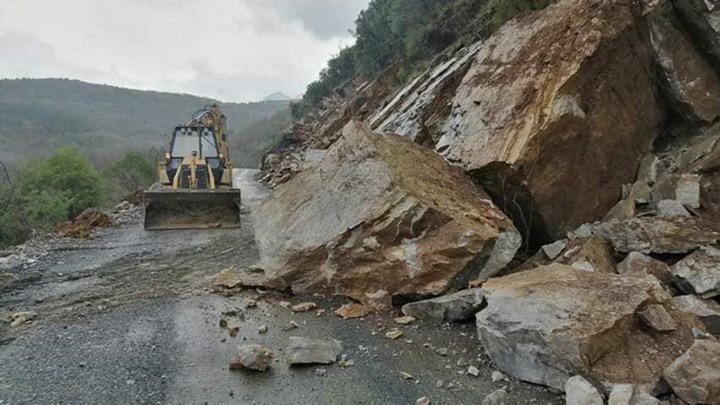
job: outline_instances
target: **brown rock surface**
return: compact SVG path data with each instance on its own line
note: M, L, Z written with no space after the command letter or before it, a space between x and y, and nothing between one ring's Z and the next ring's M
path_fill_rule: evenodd
M602 224L595 229L597 235L601 236L610 241L616 251L628 253L632 252L653 253L661 254L668 253L676 254L687 253L701 246L712 244L720 238L720 234L708 228L706 224L696 219L677 217L672 218L662 217L642 217L623 221L613 221Z
M470 279L493 276L511 260L521 243L520 236L511 223L460 169L452 167L432 151L395 136L380 137L361 124L352 121L344 130L343 138L332 146L318 166L302 173L275 190L274 194L255 210L255 229L265 273L269 280L292 287L293 291L302 293L323 291L343 294L370 305L368 295L384 290L391 295L417 294L438 295L455 286L466 286Z
M522 380L561 389L571 376L580 374L604 383L630 383L650 387L654 386L665 368L692 344L691 326L701 325L694 316L666 308L677 326L675 331L661 333L637 326L636 313L651 304L669 306L670 297L653 277L633 277L597 272L580 271L568 266L554 264L524 272L490 280L483 286L488 304L477 316L478 333L485 350L499 369Z
M672 274L670 271L670 266L658 260L644 254L637 252L630 252L622 262L617 265L617 273L625 275L639 275L637 276L651 275L655 277L663 283L664 285L669 286L672 281Z
M677 395L689 404L705 404L716 405L720 404L720 343L707 340L697 340L687 352L675 360L664 372L664 377Z
M654 86L650 73L654 61L647 36L638 28L639 10L619 1L587 0L561 0L540 11L527 14L506 24L485 42L451 101L452 110L444 128L445 134L436 145L437 149L453 162L458 162L478 177L485 188L498 202L504 195L510 208L513 200L532 206L549 233L557 239L580 224L600 219L619 199L622 184L634 182L639 162L648 150L662 120L662 113L654 93Z

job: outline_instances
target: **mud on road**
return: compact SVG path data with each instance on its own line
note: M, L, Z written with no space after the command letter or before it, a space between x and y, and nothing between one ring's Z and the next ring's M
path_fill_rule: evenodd
M24 250L30 256L35 252L38 261L10 271L18 281L0 289L0 318L21 311L37 311L38 319L31 323L12 328L8 322L0 323L0 404L414 404L417 398L428 396L434 404L475 404L497 389L505 388L509 393L507 404L563 404L560 397L542 388L513 381L492 381L493 368L477 342L473 324L444 325L418 322L401 328L406 334L396 341L385 338L385 331L396 327L390 315L371 315L359 320L341 320L331 312L344 302L334 297L292 297L278 292L250 290L232 294L213 293L212 276L226 268L254 265L258 259L249 212L263 191L243 172L244 195L249 203L244 209L242 229L157 232L144 232L140 212L126 214L120 227L98 230L92 240L50 239L33 241ZM316 376L316 367L289 368L283 357L289 336L342 340L345 354L356 363L353 367L325 366L327 376ZM238 345L253 342L272 348L276 357L269 373L260 374L228 371L228 365ZM279 304L284 301L295 303L314 300L324 312L295 313ZM235 338L217 324L222 317L240 330ZM469 364L481 370L478 377L467 375ZM258 301L258 308L247 308L248 298ZM297 324L297 329L285 330L291 321ZM412 374L411 380L401 378L401 372ZM258 331L260 325L268 326L267 334ZM447 349L447 355L439 355L436 349Z

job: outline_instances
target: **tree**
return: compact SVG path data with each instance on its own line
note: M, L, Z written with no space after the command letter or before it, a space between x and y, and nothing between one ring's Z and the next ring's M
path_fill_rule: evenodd
M157 179L157 163L160 158L160 151L152 149L144 154L135 150L127 151L124 155L107 166L103 171L108 181L113 199L120 199L127 195L146 188L153 184Z
M38 159L29 161L19 168L16 183L22 198L31 209L28 212L28 220L42 224L52 218L59 219L59 208L64 208L66 220L73 218L87 208L99 206L107 199L107 190L105 181L88 159L75 146L65 146L55 149L46 160Z

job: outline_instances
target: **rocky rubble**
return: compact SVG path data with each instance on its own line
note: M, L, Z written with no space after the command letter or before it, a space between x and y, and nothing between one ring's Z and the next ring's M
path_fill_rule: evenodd
M423 320L459 321L475 314L481 346L500 370L516 378L568 392L568 403L602 403L608 394L611 404L651 404L677 396L689 404L717 403L717 371L714 359L720 302L720 123L720 29L720 3L714 0L646 0L630 4L617 0L558 0L545 9L518 16L489 37L441 61L399 90L388 76L355 88L347 98L334 97L330 106L294 131L297 142L285 155L267 156L265 173L276 192L256 212L265 277L279 287L301 293L320 292L345 295L363 303L362 309L391 310L393 302L407 302L402 313Z

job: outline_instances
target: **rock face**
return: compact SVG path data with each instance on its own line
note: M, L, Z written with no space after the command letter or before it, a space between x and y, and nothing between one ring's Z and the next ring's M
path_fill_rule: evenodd
M440 321L457 322L469 319L479 311L485 303L483 289L475 288L477 289L470 289L436 298L407 304L402 307L403 314L419 319L431 319Z
M521 244L521 237L510 222L460 169L451 167L435 153L399 137L376 135L360 123L352 122L345 127L342 139L335 143L317 167L302 173L276 189L273 195L257 208L255 229L265 274L271 282L290 287L295 293L326 291L343 294L365 303L369 295L383 290L392 295L416 294L437 295L452 287L466 287L470 279L493 276L510 261Z
M496 201L505 197L509 208L516 202L535 212L536 226L544 229L556 239L583 223L598 220L619 200L621 186L634 180L639 162L648 150L662 118L650 74L653 58L646 34L637 28L639 10L616 1L588 0L561 0L540 11L531 13L507 23L488 39L477 55L450 103L453 107L443 128L444 133L435 148L453 162L458 162L476 176Z
M679 286L684 292L698 295L704 298L711 298L720 295L720 250L712 247L703 247L674 265L671 269L672 272L678 282Z
M661 0L659 6L649 14L647 18L650 29L652 46L655 53L663 89L667 99L671 100L673 108L689 122L713 122L720 113L720 83L715 72L707 61L698 51L684 32L680 22L675 15L673 7L669 0Z
M299 337L290 337L289 345L286 351L288 364L292 365L307 364L329 364L334 363L342 350L342 346L341 342L334 340L330 341L324 340L318 340Z
M720 4L715 0L671 0L692 37L695 41L710 57L715 66L720 66L720 28L717 23L720 16Z
M490 280L483 285L488 306L477 314L478 335L486 351L499 369L520 379L562 390L570 376L582 374L606 384L628 383L650 386L655 384L665 367L692 344L691 326L700 322L690 315L671 309L667 310L677 326L675 331L657 332L639 326L637 312L652 304L667 305L671 298L654 278L581 271L565 265L554 264L504 277Z
M675 360L664 372L665 379L677 395L685 401L691 404L708 404L715 405L720 404L720 343L707 340L697 340L687 352Z

